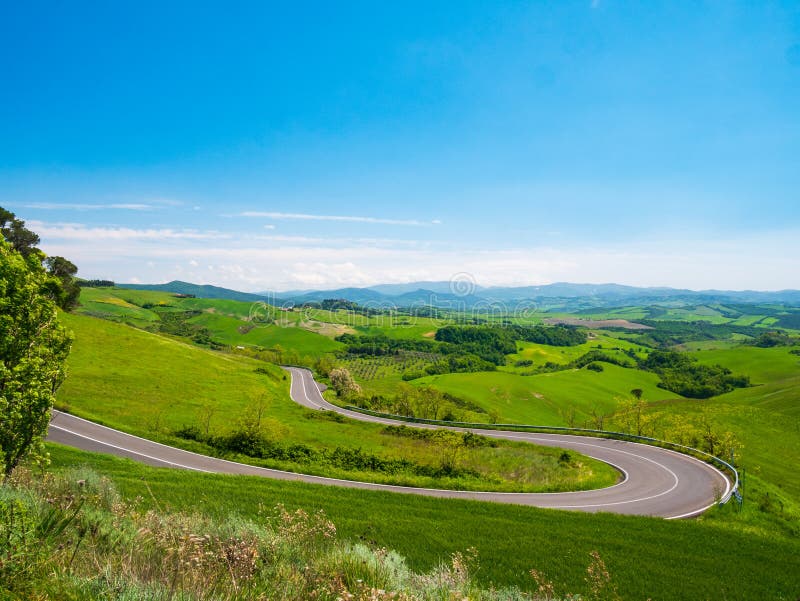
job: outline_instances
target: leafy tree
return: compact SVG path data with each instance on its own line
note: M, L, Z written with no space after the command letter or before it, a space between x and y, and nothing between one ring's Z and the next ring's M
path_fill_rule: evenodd
M324 377L328 377L330 373L336 366L336 362L333 356L329 354L324 354L317 359L315 363L315 368L318 373Z
M33 254L41 253L36 246L40 243L40 237L34 232L25 227L25 222L17 218L14 214L0 206L0 232L2 236L11 246L15 250L27 258Z
M52 296L58 306L67 311L72 309L77 306L80 293L80 287L76 278L78 268L71 261L59 256L51 256L44 259L44 262L48 272L56 281L58 285L53 286Z
M624 432L641 436L651 436L653 433L654 424L656 416L648 412L648 407L647 402L639 399L625 399L620 402L617 409L615 417L615 421L619 423Z
M780 346L790 346L798 342L798 339L793 338L782 332L774 331L770 331L762 334L751 342L751 345L762 348L768 348Z
M64 376L64 364L70 348L71 338L57 320L56 306L48 296L48 277L41 264L38 254L30 253L27 257L13 249L9 243L0 240L0 466L5 479L28 453L39 454L42 450L41 441L48 424L55 393Z
M43 261L51 280L45 286L46 293L61 308L68 311L77 306L80 293L80 287L76 278L78 269L73 263L66 259L58 256L46 257L37 246L40 241L39 235L25 227L25 222L17 218L15 214L0 206L0 233L5 241L25 258L38 257L39 261Z
M81 287L113 287L115 284L115 282L111 280L95 279L90 280L79 280L77 284Z
M331 384L338 396L344 399L360 396L362 391L360 386L356 383L349 371L345 368L337 368L330 371L329 377Z
M591 410L591 424L594 429L599 430L603 430L605 422L605 415L599 410L596 408Z

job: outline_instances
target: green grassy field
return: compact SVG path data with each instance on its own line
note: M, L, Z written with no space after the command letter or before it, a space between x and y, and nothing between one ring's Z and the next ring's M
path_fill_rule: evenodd
M795 313L798 309L779 305L751 305L741 304L725 305L712 303L692 306L672 306L662 305L588 309L571 313L552 309L540 315L544 317L577 317L592 319L626 319L634 322L644 319L667 321L697 322L701 321L713 324L727 324L741 326L753 326L769 328L779 324L782 317Z
M224 435L234 429L243 420L253 420L258 413L258 428L265 438L286 445L306 445L316 449L359 449L389 460L405 459L432 468L439 466L446 451L446 440L439 443L385 434L382 426L337 418L329 414L310 411L292 402L288 395L288 375L277 367L254 360L211 351L176 340L107 321L84 316L64 314L64 324L75 333L75 342L68 363L68 377L58 392L57 406L83 417L145 437L207 453L211 449L176 437L173 432L188 425L209 430L211 434ZM248 459L250 463L334 477L361 479L407 485L451 488L547 491L594 488L610 485L618 478L615 470L599 462L579 456L570 466L558 461L561 452L513 442L495 447L464 448L458 462L461 475L428 475L403 472L364 471L310 462L274 459Z
M344 346L332 339L342 334L359 332L385 335L393 338L414 339L432 335L441 322L430 318L391 314L366 316L350 311L339 310L335 311L301 307L291 311L283 311L267 304L220 299L185 298L166 292L115 288L82 288L79 313L125 323L147 329L156 328L160 320L159 312L168 311L199 311L203 313L189 319L190 324L207 328L212 341L227 345L272 348L278 347L300 356L313 357L340 349ZM252 321L253 316L263 321Z
M222 314L206 312L189 319L189 323L202 326L208 328L214 340L232 346L243 345L273 348L277 346L294 351L302 355L311 355L315 356L342 348L343 345L323 335L317 334L292 324L284 326L276 324L249 324L239 319Z
M631 349L639 355L642 347L631 341L616 338L601 330L593 330L589 339L586 343L574 346L561 347L518 341L517 345L518 353L507 356L507 364L499 369L513 373L524 373L532 368L540 367L549 362L560 364L566 364L593 350L599 350L606 354L623 360L631 361L623 352ZM529 360L533 362L532 366L516 366L515 362Z
M116 321L122 321L144 327L160 320L158 316L152 311L140 307L119 296L110 293L108 289L84 288L81 291L81 305L79 312Z
M727 349L703 350L692 354L702 364L713 364L717 363L729 368L734 372L748 374L753 384L762 384L780 380L800 374L800 356L790 354L790 347L759 348L748 346L739 346Z
M800 592L800 572L796 570L800 541L783 536L731 529L725 525L733 508L716 509L706 518L680 522L605 514L587 514L328 487L239 476L224 476L151 468L108 456L81 452L49 444L54 469L85 464L110 477L127 498L141 497L143 506L197 512L220 519L233 513L255 519L260 512L282 502L288 508L323 509L337 526L338 535L397 550L418 570L430 569L453 552L475 547L481 564L476 577L484 584L534 586L527 572L535 567L556 583L558 592L586 593L585 575L590 551L600 552L623 599L686 600L710 600L795 599Z
M560 371L529 376L524 376L503 372L487 372L448 374L424 377L412 383L419 385L428 385L475 403L488 411L495 411L499 422L541 425L567 425L567 410L575 409L577 425L583 425L594 410L606 415L615 410L620 399L629 397L631 389L638 388L644 390L644 397L650 399L662 399L675 397L674 393L657 388L658 377L654 374L603 363L604 372L595 372L585 369Z
M736 390L705 401L685 401L665 404L657 409L677 414L691 416L703 412L709 413L715 421L734 431L741 441L740 460L753 475L773 484L790 496L795 503L800 503L800 478L795 467L800 463L800 357L790 354L788 347L768 348L764 349L742 346L737 348L709 351L699 351L693 354L702 363L718 363L751 376L754 386Z

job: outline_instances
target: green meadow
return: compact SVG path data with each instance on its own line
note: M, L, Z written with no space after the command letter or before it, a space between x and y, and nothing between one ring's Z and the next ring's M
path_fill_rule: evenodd
M432 498L268 480L252 477L215 475L151 468L125 460L48 444L55 470L83 464L110 478L127 499L138 498L142 508L185 511L222 519L234 515L255 519L279 503L290 509L324 510L337 527L337 536L399 551L415 570L428 570L457 551L476 549L480 566L474 576L485 585L516 585L528 590L536 589L528 573L534 567L555 583L557 592L588 593L585 580L590 551L597 551L604 560L622 598L670 600L701 599L717 600L794 599L800 591L800 577L796 569L800 543L797 538L729 527L728 521L737 517L732 507L712 510L706 517L687 521L667 521L651 518L545 510L520 506Z
M342 347L341 344L325 336L306 330L294 324L281 325L275 324L249 324L237 318L215 312L205 312L188 320L190 324L197 325L208 328L214 340L233 346L243 345L270 348L279 347L292 350L303 355L317 355L334 351Z
M540 367L548 362L560 364L566 364L586 353L593 350L599 350L608 355L613 356L624 361L630 361L623 351L633 350L637 355L641 355L642 346L628 340L615 338L602 330L593 330L587 343L569 347L558 347L542 344L518 341L516 354L508 355L506 365L499 368L514 373L524 373L534 367ZM521 361L531 361L533 365L515 365Z
M631 389L638 388L644 390L644 398L653 399L675 397L674 393L657 388L658 377L653 374L624 368L611 364L604 364L604 372L595 372L582 368L525 376L501 371L436 375L414 380L415 384L428 385L470 401L495 414L498 422L540 425L567 425L568 411L575 410L576 425L583 425L593 411L605 414L613 412L620 400L629 397Z

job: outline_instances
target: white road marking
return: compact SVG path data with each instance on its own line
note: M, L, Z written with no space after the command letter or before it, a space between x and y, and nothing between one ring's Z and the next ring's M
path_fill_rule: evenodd
M605 491L629 482L629 474L625 469L605 459L595 458L611 465L623 473L623 481L610 487L593 491L583 491L548 493L493 492L487 491L463 491L402 486L355 481L303 474L270 468L265 468L207 456L177 448L129 434L74 416L54 410L51 427L101 445L176 467L206 473L225 473L182 464L152 456L135 450L93 438L52 422L60 416L82 421L94 427L181 453L208 461L224 463L254 471L263 476L280 474L290 476L295 480L310 482L340 484L357 488L432 495L466 499L480 499L484 497L495 497L518 498L520 502L555 495L579 495ZM570 505L542 505L554 509L580 509L609 507L647 501L670 493L678 487L680 480L676 473L666 466L652 459L632 452L574 440L568 444L597 448L614 453L626 454L651 463L670 473L675 481L668 490L651 496L612 502ZM314 380L321 403L310 397L306 380L310 372L295 368L289 368L292 379L289 390L297 390L295 375L299 376L303 394L306 401L324 410L329 403L325 401L317 384ZM538 438L534 436L509 434L502 431L493 431L498 438L545 442L558 442L557 438ZM730 483L719 470L697 459L666 449L659 449L693 460L714 471L724 479L729 491ZM712 503L702 508L665 519L676 519L697 515L716 504ZM388 423L384 419L353 414L358 418L379 423ZM337 407L330 406L336 411L346 412ZM463 428L454 428L461 431L471 431Z
M650 458L632 452L619 449L614 449L591 443L572 441L571 444L602 449L608 451L629 455L654 464L666 471L673 477L674 482L670 488L655 495L622 501L592 504L576 505L561 505L556 508L569 509L594 508L620 505L651 500L670 493L679 486L680 480L677 474L666 466ZM518 439L526 441L553 442L549 439L537 438L533 436L506 434L501 431L493 431L498 433L497 437L505 439ZM625 480L613 486L597 490L606 490L624 483L629 479L627 471L615 464L605 459L593 457L595 459L611 465L623 473ZM307 379L307 373L294 368L289 371L293 378L297 373L303 383L304 394L309 401L305 384ZM547 493L485 493L488 494L526 494L539 495L574 494L587 491L575 491L571 492ZM713 503L701 510L695 510L681 516L675 516L668 519L676 519L680 517L687 517L698 514L714 505ZM722 477L727 483L727 478ZM483 493L486 491L477 491Z
M211 471L195 467L185 465L149 455L123 447L93 438L88 436L51 423L49 428L54 428L81 438L94 442L103 446L116 449L165 464L189 470L209 473L213 473Z

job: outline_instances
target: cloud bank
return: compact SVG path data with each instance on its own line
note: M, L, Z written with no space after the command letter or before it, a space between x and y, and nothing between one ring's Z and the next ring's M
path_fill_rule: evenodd
M756 289L769 290L797 287L800 283L792 280L800 250L800 231L790 230L721 240L660 240L563 247L542 245L492 250L461 247L432 242L370 238L278 236L226 233L210 230L191 230L163 228L143 229L30 222L31 228L40 233L44 252L68 257L79 266L81 277L152 283L180 279L252 291L357 286L425 280L448 280L454 273L467 272L481 285L532 285L561 281L623 284L701 289Z

